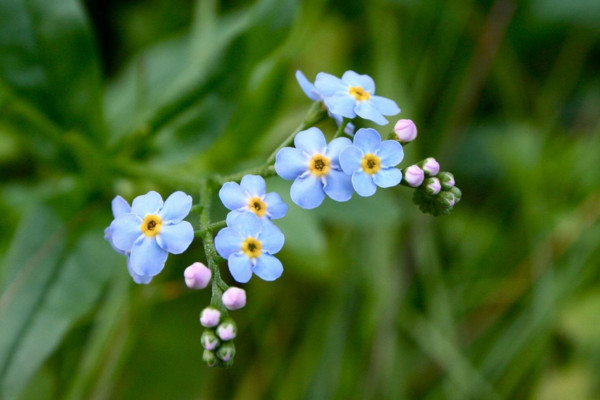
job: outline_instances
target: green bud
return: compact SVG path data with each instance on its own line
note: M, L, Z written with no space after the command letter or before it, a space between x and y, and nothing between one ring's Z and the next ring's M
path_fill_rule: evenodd
M232 359L228 361L221 361L220 364L223 368L231 368L233 366L234 362L234 360Z
M422 185L422 186L427 194L431 196L437 195L441 190L441 184L438 178L436 177L431 177L426 179L425 179Z
M225 362L232 361L235 355L235 345L231 342L226 342L228 343L224 343L217 351L217 354L218 358Z
M448 191L442 191L438 196L438 201L443 207L451 209L455 204L455 199L454 194Z
M201 343L203 347L207 350L213 351L219 346L220 342L219 338L217 336L214 332L213 330L207 329L202 333L201 339Z
M214 352L209 350L204 350L203 356L203 360L206 365L211 368L217 365L218 360Z
M455 185L455 182L453 174L449 172L439 172L438 177L444 190L448 190Z
M454 186L451 188L447 190L450 192L454 195L456 204L457 203L460 202L460 201L462 197L462 192L458 187Z

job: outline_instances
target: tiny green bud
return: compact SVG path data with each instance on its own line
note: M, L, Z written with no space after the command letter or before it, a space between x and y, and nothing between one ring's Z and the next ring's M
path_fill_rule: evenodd
M203 356L203 360L207 366L212 368L213 367L217 365L218 360L214 352L209 350L204 350Z
M207 350L213 351L214 350L219 346L220 342L219 338L217 336L214 332L213 330L206 329L202 334L201 339L201 343L203 347Z
M438 200L441 204L443 206L446 208L451 208L453 207L455 203L455 199L454 195L450 192L446 191L441 191L438 196Z
M450 192L454 195L456 204L457 203L460 202L460 201L462 197L462 192L458 187L454 186L447 190Z
M438 174L438 178L440 181L443 189L447 190L454 186L455 182L453 174L449 172L441 172Z
M235 355L235 345L231 342L227 342L222 345L217 351L217 355L220 360L227 362L233 360L233 359Z
M422 185L422 187L424 187L425 192L429 195L437 195L441 190L441 184L438 178L434 177L430 177L430 178L425 179Z

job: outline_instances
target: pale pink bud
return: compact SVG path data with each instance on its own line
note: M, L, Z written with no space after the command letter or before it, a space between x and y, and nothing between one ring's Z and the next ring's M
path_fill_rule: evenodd
M232 319L227 319L217 327L217 334L221 340L226 341L232 340L236 337L237 331L237 327L235 323Z
M222 297L222 301L226 308L230 310L235 310L243 308L246 304L246 293L243 289L235 287L230 287L223 293Z
M422 183L424 179L424 171L416 165L412 165L407 168L404 173L404 179L408 184L409 186L414 187L419 187Z
M401 142L407 143L413 141L417 136L417 130L416 126L412 120L406 119L401 119L397 121L394 127L394 131L398 140Z
M426 187L425 185L426 192L430 195L437 195L441 190L441 184L438 178L432 177L433 178L428 178L425 182Z
M188 287L194 289L202 289L206 287L210 281L212 274L211 270L203 264L199 262L196 262L191 265L185 269L184 274L185 282Z
M221 314L218 310L212 307L207 307L201 312L200 319L200 323L205 327L214 327L218 325L220 320Z
M437 175L440 169L440 166L438 162L432 157L428 157L430 158L425 159L422 164L422 168L427 175L429 176L433 176Z

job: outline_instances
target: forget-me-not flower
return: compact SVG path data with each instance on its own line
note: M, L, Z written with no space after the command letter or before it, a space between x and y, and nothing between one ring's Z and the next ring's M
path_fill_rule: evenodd
M135 281L138 276L149 280L163 269L168 253L179 254L186 250L192 242L194 235L194 231L190 223L183 220L190 211L192 203L192 197L180 191L174 193L164 202L157 192L151 191L146 194L136 197L133 201L128 213L123 204L119 205L119 211L109 228L109 241L119 253L128 255L128 266Z
M288 207L279 194L274 192L266 193L266 184L263 177L255 175L246 175L241 180L240 184L233 182L228 182L223 185L219 192L219 196L225 207L232 211L228 214L235 214L251 212L262 218L269 220L282 218L286 214Z
M340 202L349 200L354 192L350 178L342 170L339 163L339 154L347 147L353 143L347 138L337 138L327 144L324 136L320 129L313 127L303 131L299 132L294 139L295 148L287 147L280 150L277 154L275 164L275 170L280 177L289 180L294 180L291 189L291 198L294 203L303 208L310 209L317 207L323 202L326 193L332 199Z
M399 184L402 179L402 172L394 167L402 161L404 155L402 145L394 140L386 140L382 142L379 133L372 128L358 130L353 140L353 144L342 151L340 157L340 164L345 173L352 176L352 185L358 194L365 197L373 195L376 191L376 186L387 188Z
M367 75L360 75L353 71L346 71L340 79L332 75L325 73L318 73L314 85L317 91L323 98L323 100L330 112L348 118L355 118L357 115L364 119L368 119L380 125L386 125L388 122L383 115L394 115L400 112L400 110L394 101L386 98L374 95L375 91L375 84L371 77Z
M237 282L244 283L249 281L253 273L265 281L272 281L280 277L283 271L283 267L280 261L273 255L282 249L284 242L284 236L278 228L272 223L266 223L252 213L244 213L228 218L228 226L219 231L214 241L217 252L228 261L228 266L232 276Z

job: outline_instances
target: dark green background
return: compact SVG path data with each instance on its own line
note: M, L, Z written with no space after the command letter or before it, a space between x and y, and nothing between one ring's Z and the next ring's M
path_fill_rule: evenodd
M146 1L0 0L0 285L0 399L192 399L471 399L591 399L600 397L600 23L600 2L593 0L514 0L232 1L150 0ZM103 229L111 222L110 201L117 193L129 200L154 188L165 196L182 188L198 199L196 180L208 172L228 173L259 165L300 121L310 104L293 78L299 68L312 80L320 70L339 76L348 68L374 77L378 94L394 99L403 110L399 117L414 119L420 131L416 142L406 147L404 166L431 155L455 176L464 198L449 217L423 216L411 202L411 190L399 187L342 204L328 201L312 212L292 206L279 225L286 236L283 277L271 283L254 278L247 286L248 307L232 313L239 327L235 367L228 370L206 368L201 359L199 312L210 300L208 291L192 292L183 285L183 268L203 257L199 240L182 256L170 256L165 269L149 286L136 286L127 274L124 260L103 239ZM272 177L267 186L288 198L289 183ZM215 197L215 218L225 215ZM320 125L330 135L333 123ZM224 279L233 284L224 264Z

